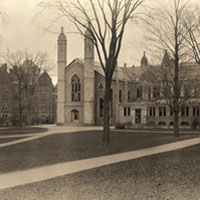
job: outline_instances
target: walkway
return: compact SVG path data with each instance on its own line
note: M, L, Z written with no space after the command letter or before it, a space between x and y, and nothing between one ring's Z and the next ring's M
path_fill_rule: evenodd
M60 176L61 176L81 171L99 167L111 164L129 160L143 157L147 156L166 152L184 148L187 147L198 144L200 144L200 138L191 139L172 143L144 149L128 152L111 155L94 158L87 159L69 162L52 165L35 168L22 171L14 172L0 175L0 189L3 189L35 182L42 181Z

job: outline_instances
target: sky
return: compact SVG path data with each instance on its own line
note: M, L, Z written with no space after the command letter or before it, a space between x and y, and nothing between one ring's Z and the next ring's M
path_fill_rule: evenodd
M6 13L5 20L1 22L0 37L0 53L4 53L8 50L12 52L19 50L27 50L30 52L38 52L36 51L46 52L49 56L50 62L55 66L53 70L49 72L54 84L57 82L56 74L57 37L60 31L60 27L63 26L65 31L69 30L67 23L63 22L53 25L54 32L48 32L42 29L43 25L41 22L45 20L41 19L33 20L37 11L37 4L42 0L0 0L0 10ZM119 65L123 66L122 65L127 62L127 66L138 65L143 54L144 48L144 40L141 29L142 24L138 25L132 24L130 22L125 33L122 47L119 59ZM75 57L83 58L84 53L83 38L76 34L67 34L67 63L70 63ZM147 0L151 4L157 0ZM200 0L191 0L195 2ZM0 64L4 61L0 60ZM146 52L147 56L148 58L148 52Z

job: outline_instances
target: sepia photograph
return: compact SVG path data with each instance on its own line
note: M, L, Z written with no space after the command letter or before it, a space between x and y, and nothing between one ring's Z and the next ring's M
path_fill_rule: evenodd
M0 163L0 200L200 200L200 0L0 0Z

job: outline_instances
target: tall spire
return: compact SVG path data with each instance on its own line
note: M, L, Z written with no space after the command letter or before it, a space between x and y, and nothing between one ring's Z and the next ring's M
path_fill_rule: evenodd
M63 27L61 27L61 31L58 37L57 44L57 73L58 83L57 102L57 124L64 124L65 122L65 112L64 114L65 108L65 86L65 69L67 62L67 41L66 37L64 33Z
M64 33L64 29L65 28L61 27L61 32L58 37L58 41L66 41L67 39Z
M165 49L164 54L162 61L162 64L166 65L166 66L170 64L170 59L169 55L167 51L167 49Z
M85 32L85 39L84 44L85 48L84 51L84 58L92 58L93 60L94 56L94 45L92 41L91 28L91 24L92 23L88 22L88 27Z
M94 124L95 122L95 114L94 116L95 110L94 111L95 105L95 103L94 105L95 99L95 86L94 67L94 45L92 40L90 23L89 22L85 32L84 47L84 62L83 85L83 110L83 123L86 124Z
M141 66L147 66L148 64L148 60L145 54L145 52L144 50L143 56L141 60Z

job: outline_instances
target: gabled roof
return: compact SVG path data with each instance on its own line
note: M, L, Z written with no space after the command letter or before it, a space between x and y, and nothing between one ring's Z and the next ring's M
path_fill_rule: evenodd
M38 84L43 83L44 83L43 81L46 80L48 81L48 83L45 81L45 84L47 84L48 86L49 83L53 86L51 78L47 72L46 73L46 69L40 76L38 80Z
M144 72L145 68L143 67L118 67L118 78L119 80L123 80L127 79L127 81L132 81L134 80L137 75L137 77L139 76ZM94 64L94 70L103 76L104 76L104 72L99 62L95 61ZM84 65L84 59L80 58L76 58L70 62L66 67L66 69L72 65L72 64L77 62L78 63L82 65L83 67ZM115 79L115 75L114 73L113 79Z
M144 81L144 77L147 77L148 75L148 70L150 66L151 65L145 66L144 65L142 66L123 67L118 67L118 79L122 81L126 80L130 82L135 81L137 82ZM185 65L184 66L188 67L191 73L190 76L191 78L195 78L200 79L200 66L193 62L187 62L183 64ZM100 64L100 63L95 61L94 64L94 71L98 73L103 76L104 76L104 72ZM77 62L82 66L84 67L84 59L80 58L77 58L73 60L72 61L66 68L70 67L72 64ZM113 76L114 81L116 78L116 71ZM153 65L150 67L158 67L161 65Z

